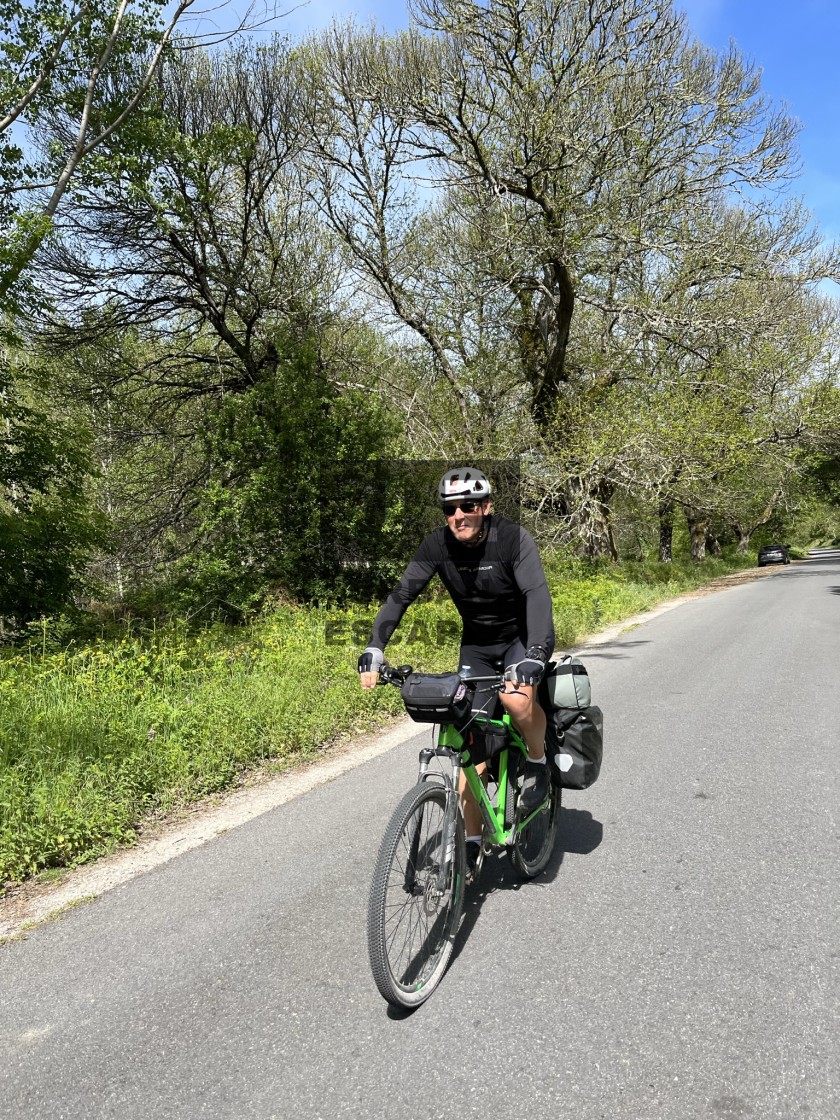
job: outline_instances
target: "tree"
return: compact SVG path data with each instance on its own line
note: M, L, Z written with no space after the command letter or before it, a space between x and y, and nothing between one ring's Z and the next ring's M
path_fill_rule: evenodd
M50 337L56 345L127 327L169 340L165 355L156 354L146 376L158 391L187 398L241 391L272 372L280 357L274 341L278 323L300 341L319 332L341 279L331 249L302 188L300 118L307 91L297 80L288 43L277 37L264 47L238 42L222 53L192 52L170 58L156 81L154 106L148 108L142 160L112 162L78 184L63 216L63 237L44 253L40 279L58 313L48 323Z
M526 455L532 475L534 516L549 534L617 559L616 502L660 514L663 556L676 512L690 511L704 544L703 522L751 524L756 517L744 500L772 479L787 481L797 443L818 426L807 392L828 349L806 293L834 264L800 206L784 194L795 165L794 124L762 97L757 76L734 51L719 56L690 41L682 17L651 0L494 0L486 5L453 0L424 7L421 25L396 38L339 26L297 48L281 40L167 55L132 123L131 145L104 143L77 171L36 274L47 302L38 319L60 369L70 369L96 429L98 457L113 510L126 509L144 471L156 480L143 501L148 548L136 548L141 519L125 518L122 555L144 554L146 564L184 565L203 585L282 579L304 587L304 564L293 567L295 541L304 540L340 572L353 536L335 536L327 551L311 523L286 536L286 560L271 553L284 524L295 525L294 488L345 446L348 401L358 411L361 457L390 445L372 437L401 411L414 455ZM352 518L362 534L381 532L362 492L351 491ZM72 138L60 113L52 113L44 140L62 150ZM327 586L320 559L307 586ZM318 468L305 432L325 449ZM361 407L371 387L379 392L377 407Z
M121 158L142 157L143 138L138 142L131 132L163 61L177 52L233 36L251 26L252 4L231 31L177 38L176 32L196 0L175 0L174 5L152 0L0 0L0 23L6 30L0 45L0 216L5 230L0 245L0 302L4 301L48 235L60 203L79 172L119 142ZM41 142L45 127L53 142Z
M733 50L723 58L688 40L684 19L668 6L655 2L499 0L482 7L469 0L421 3L416 8L418 20L432 35L416 30L387 43L372 34L332 29L320 43L328 94L325 134L333 139L332 164L343 181L343 206L327 206L359 259L410 327L423 330L423 318L402 304L400 265L412 268L414 257L386 250L393 229L409 231L412 199L404 181L407 166L458 193L462 210L470 202L482 216L491 208L498 215L494 247L497 259L513 265L505 280L520 318L521 362L532 388L534 415L546 416L561 385L573 375L566 361L575 306L582 300L611 322L632 308L630 280L648 259L693 244L699 254L705 246L686 217L731 191L757 189L782 181L793 171L795 124L760 97L758 77ZM342 182L329 183L335 199Z
M209 475L198 505L199 523L194 546L178 567L192 597L199 593L245 605L263 598L267 588L306 599L365 599L386 593L406 560L404 543L416 522L404 490L415 482L387 468L389 458L399 447L397 428L376 397L357 391L340 392L315 374L316 350L304 347L295 352L287 344L276 370L247 393L228 396L207 429ZM396 504L401 504L403 518L391 517Z
M144 121L147 139L142 160L120 161L80 175L62 216L61 236L41 253L38 274L55 310L42 313L40 341L54 353L68 390L96 414L97 442L116 516L122 521L121 555L145 524L148 535L133 552L158 582L191 581L192 587L244 601L274 582L297 594L324 594L324 563L312 557L335 547L346 513L324 520L321 531L305 499L338 493L323 480L333 465L392 451L391 423L381 404L353 388L365 384L367 363L386 360L385 348L345 312L341 261L305 190L300 120L309 95L288 43L277 37L261 46L239 42L215 54L197 51L167 60L159 73ZM137 513L125 517L128 498L142 489L137 470L154 479Z
M3 239L0 300L4 299L43 242L59 204L80 165L121 130L138 110L171 39L178 21L195 0L180 0L164 19L164 5L115 0L103 5L81 0L39 0L33 5L20 0L1 0L0 19L10 32L0 46L0 74L3 116L0 120L0 161L4 219L13 221L11 233ZM36 139L32 134L51 115L63 118L66 143L42 152L33 162L17 140L22 126L28 126L30 146ZM19 209L13 198L42 187L44 198Z
M611 556L617 553L610 508L614 493L646 505L659 518L660 560L671 560L674 517L681 510L688 517L695 559L704 556L710 524L728 527L746 549L752 529L772 518L798 488L803 448L823 443L837 421L830 403L836 386L836 306L785 274L789 261L768 243L761 270L754 261L752 274L736 283L706 283L683 308L685 326L680 339L647 335L642 361L629 356L622 380L564 401L557 415L557 433L549 429L540 447L541 468L535 479L541 510L562 514L553 531L563 539L578 538L592 554L607 540ZM723 329L723 307L727 308L731 325ZM563 504L568 493L576 499L568 507Z
M819 252L807 215L783 193L796 170L795 123L761 94L758 74L733 49L720 56L689 39L684 18L670 5L646 0L498 0L483 6L467 0L419 0L414 29L391 40L350 27L334 28L308 46L321 96L313 105L314 174L324 212L346 244L370 294L427 349L427 384L440 384L459 414L446 430L471 445L476 429L501 437L506 411L516 414L522 449L550 437L566 452L577 443L572 421L624 380L703 379L723 338L762 329L758 320L734 321L729 296L740 285L778 274L800 289L837 270L836 254ZM614 552L608 525L612 482L585 471L569 475L569 493L552 488L551 508L577 520L590 549ZM673 507L663 492L663 511Z
M67 605L82 582L87 561L104 539L104 527L91 501L89 483L95 469L89 454L89 435L81 423L57 418L33 400L34 376L13 344L6 338L0 352L0 619L20 624L45 613L58 612Z

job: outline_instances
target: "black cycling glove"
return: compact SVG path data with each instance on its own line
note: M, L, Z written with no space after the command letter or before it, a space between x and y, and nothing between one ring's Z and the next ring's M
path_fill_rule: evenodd
M376 647L367 647L362 653L358 660L358 673L378 672L384 663L384 652Z
M508 667L505 672L506 678L512 680L515 685L534 685L538 684L545 670L548 654L542 646L532 646L527 649L525 658L519 662Z

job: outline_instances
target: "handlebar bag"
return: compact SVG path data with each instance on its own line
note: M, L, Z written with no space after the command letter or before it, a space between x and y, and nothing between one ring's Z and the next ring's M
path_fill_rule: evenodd
M427 674L413 672L407 677L401 689L401 695L407 712L414 721L424 723L459 723L469 716L472 705L472 692L457 673Z
M538 698L545 711L555 711L559 709L587 709L591 704L591 686L587 671L580 659L566 654L558 661L549 666L538 688Z
M574 709L549 714L547 726L546 751L552 779L555 785L563 788L581 790L586 789L597 780L601 768L603 753L603 713L599 707L591 706L582 711Z

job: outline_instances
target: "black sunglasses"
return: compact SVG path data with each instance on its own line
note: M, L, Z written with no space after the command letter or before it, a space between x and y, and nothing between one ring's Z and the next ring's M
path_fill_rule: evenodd
M456 503L447 503L442 506L443 513L447 517L453 516L459 509L465 514L473 513L482 503L477 500L464 500Z

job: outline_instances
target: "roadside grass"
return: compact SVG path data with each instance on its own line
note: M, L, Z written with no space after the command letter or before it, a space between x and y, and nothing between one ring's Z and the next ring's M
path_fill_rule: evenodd
M574 646L586 635L653 607L666 600L709 583L721 576L756 566L756 553L732 554L719 558L708 557L702 563L681 559L666 564L650 561L640 562L626 561L619 565L570 560L553 556L544 557L544 564L553 599L557 649Z
M196 631L179 622L149 632L127 626L122 637L52 648L62 631L45 621L29 644L0 654L0 884L13 884L47 869L76 865L133 842L143 819L232 786L246 770L267 762L282 768L312 759L344 735L372 729L403 710L396 689L360 691L355 666L357 653L366 644L376 605L346 609L283 607L261 621L239 628L216 626ZM754 554L743 557L694 563L601 565L544 557L554 602L558 649L573 645L586 635L726 573L755 564ZM431 672L449 668L456 662L460 629L454 608L444 594L431 594L412 608L388 651L392 664L407 662Z

